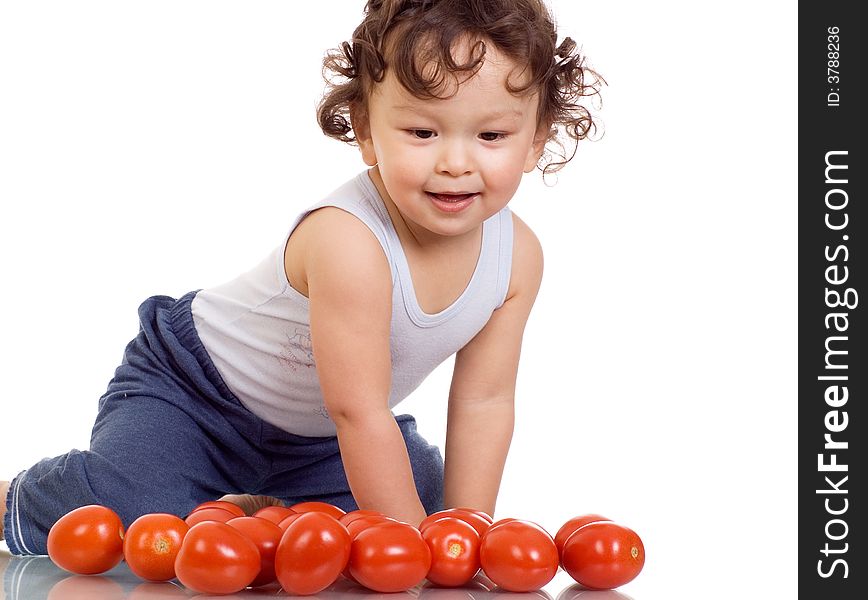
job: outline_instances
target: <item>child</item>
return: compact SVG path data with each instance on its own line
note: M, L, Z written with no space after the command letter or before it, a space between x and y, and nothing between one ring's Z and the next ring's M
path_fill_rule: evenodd
M576 142L588 136L593 121L580 99L598 92L601 80L584 65L569 37L558 46L553 22L541 0L369 0L364 19L349 42L327 56L324 68L334 78L319 108L319 122L326 135L357 145L368 168L299 215L273 253L252 270L223 285L174 298L154 295L139 306L140 332L129 344L100 404L89 449L43 460L0 485L5 539L13 554L45 554L48 529L62 515L81 504L103 504L117 511L126 525L148 511L186 515L197 503L233 493L252 510L256 502L321 500L345 509L369 508L416 525L428 514L446 507L471 507L493 513L513 428L513 398L523 330L540 284L543 260L540 245L531 230L507 208L525 172L558 170L569 158L553 163L543 150L564 135ZM435 367L456 354L449 399L445 459L417 433L414 418L391 412Z

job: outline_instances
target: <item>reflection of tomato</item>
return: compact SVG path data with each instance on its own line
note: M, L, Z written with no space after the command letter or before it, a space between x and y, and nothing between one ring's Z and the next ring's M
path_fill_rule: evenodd
M428 581L418 588L416 600L478 600L479 596L474 593L475 590L470 590L463 587L453 588L447 588L438 586Z
M429 524L421 534L431 551L431 565L426 578L433 583L446 587L455 587L464 585L473 578L480 568L479 554L480 536L471 525L460 519L452 517L444 517Z
M337 519L347 513L343 509L325 502L315 501L299 502L289 507L290 508L297 513L310 512L323 512Z
M557 532L554 539L560 555L563 550L563 546L569 536L580 527L589 523L599 521L612 521L602 515L590 513L577 516L570 519L563 524Z
M577 583L574 583L561 591L557 596L556 600L633 600L631 597L615 590L592 590Z
M611 589L622 585L634 579L643 568L645 560L644 546L638 535L631 529L613 522L600 521L587 524L575 531L564 543L562 563L564 568L570 576L583 586L594 589Z
M481 565L487 576L500 587L508 591L517 592L527 592L539 589L551 580L557 572L558 564L558 553L553 539L541 526L527 521L512 519L494 523L481 540L480 555Z
M427 574L431 564L431 553L427 544L417 529L409 524L398 522L388 522L372 525L357 534L353 540L348 567L350 573L357 582L371 590L387 593L404 591L421 582Z
M444 587L427 581L413 590L418 592L417 600L479 600L483 598L491 600L507 600L506 593L498 594L490 594L490 592L497 587L492 583L490 589L481 581L478 576L459 587L451 588ZM525 600L519 596L515 596L520 600Z
M58 519L50 529L47 540L48 555L56 565L68 571L79 574L97 574L109 570L120 562L123 557L123 545L124 527L118 515L108 507L97 505L88 505L74 509Z
M225 523L229 520L238 516L234 513L218 507L204 507L193 511L186 517L185 521L189 527L204 521L213 521Z
M308 513L300 514L286 529L278 547L275 558L275 568L277 577L284 590L291 595L307 595L317 593L334 583L349 560L351 540L346 528L333 517L322 512L313 511Z
M140 584L134 588L124 600L190 600L190 594L182 586L169 582L146 582ZM88 599L98 598L94 596ZM103 600L100 596L98 600Z
M255 511L252 516L265 519L271 521L276 524L279 524L282 520L291 515L296 513L291 509L287 507L272 505L274 506L266 506Z
M235 516L245 516L244 510L236 504L225 500L213 500L200 503L190 513L206 508L220 508L228 511Z
M64 578L53 585L48 592L46 600L92 600L97 598L101 600L123 600L126 596L123 587L108 577L99 575L73 575ZM17 591L13 586L13 594ZM22 588L21 593L24 593Z
M151 581L168 581L175 578L174 562L184 537L190 527L184 521L175 515L164 513L153 513L143 515L136 519L126 531L123 544L124 557L131 571L140 578Z
M256 545L240 532L225 523L210 521L204 521L191 527L184 539L181 549L176 559L175 567L178 580L185 586L195 591L210 594L228 594L237 592L248 586L256 577L260 569L260 557Z
M419 530L422 531L431 523L443 517L452 517L461 519L471 525L477 532L482 537L491 525L490 521L473 511L458 508L460 509L447 509L436 512L425 518L419 525Z
M283 534L283 530L279 526L272 522L262 518L250 516L232 518L225 523L239 531L256 544L260 557L260 572L249 586L256 587L273 582L276 578L275 574L274 561L276 550Z

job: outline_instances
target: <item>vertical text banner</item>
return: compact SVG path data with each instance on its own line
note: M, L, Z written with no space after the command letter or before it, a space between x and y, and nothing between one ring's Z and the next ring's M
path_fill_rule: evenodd
M864 206L867 201L865 149L868 145L865 116L868 111L868 42L868 25L855 14L858 3L812 1L799 3L798 60L798 303L798 421L799 425L798 570L800 596L833 600L852 600L868 598L868 533L865 529L868 476L864 467L868 453L868 428L865 423L868 364L864 350L867 336L864 302L868 302L865 283L868 266L865 251L868 228ZM756 548L760 553L772 550Z

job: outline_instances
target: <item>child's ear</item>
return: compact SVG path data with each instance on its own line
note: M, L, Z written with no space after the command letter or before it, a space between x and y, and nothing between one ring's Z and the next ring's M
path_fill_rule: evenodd
M361 152L364 163L369 166L374 166L378 163L371 136L368 114L366 110L362 107L355 106L350 108L350 118L355 138Z
M550 134L550 128L541 126L537 128L532 145L529 149L524 166L524 172L528 173L532 171L536 168L543 153Z

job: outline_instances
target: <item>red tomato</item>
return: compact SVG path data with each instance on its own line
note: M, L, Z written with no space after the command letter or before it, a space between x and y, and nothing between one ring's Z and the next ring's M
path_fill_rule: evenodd
M260 557L260 572L249 586L258 587L272 582L276 579L274 563L276 550L284 531L276 524L268 520L252 516L231 518L226 524L239 531L256 544Z
M281 506L266 506L254 512L252 516L265 519L277 524L287 517L297 513L291 509Z
M345 527L333 517L323 512L312 511L300 515L289 524L279 544L275 558L275 568L277 577L284 590L291 595L308 595L318 593L336 581L346 565L350 555L351 539Z
M357 582L371 590L387 593L404 591L420 583L425 577L431 565L431 553L426 542L416 528L408 524L400 522L388 522L372 525L359 532L353 540L348 567L350 573Z
M580 527L589 523L599 521L610 521L612 520L598 514L591 513L577 516L570 519L563 524L557 532L554 538L556 546L560 555L563 550L563 546L569 536Z
M517 592L527 592L539 589L550 581L558 570L558 552L551 535L538 525L528 521L512 519L494 523L481 540L480 555L481 566L487 576L500 587L508 591Z
M49 531L47 542L48 555L56 565L70 572L80 574L96 574L104 572L117 565L123 559L123 545L124 527L118 515L108 507L97 505L87 505L72 510L56 521Z
M235 513L216 507L204 507L193 511L186 517L185 521L189 527L204 521L214 521L224 523L233 518L238 517Z
M174 562L184 537L189 529L185 521L174 515L165 513L149 513L136 518L126 531L123 543L123 551L124 557L131 571L140 578L150 581L168 581L175 578Z
M176 574L179 581L185 586L193 591L210 594L226 594L235 593L247 587L256 577L260 569L260 557L256 545L240 532L225 523L209 521L205 521L192 526L185 537L175 563Z
M484 511L476 509L466 508L462 508L460 507L453 510L456 510L473 513L481 517L489 522L491 525L494 521L491 515Z
M316 501L307 501L298 503L289 507L294 511L298 513L309 512L323 512L337 519L347 513L340 508L329 503Z
M374 525L385 523L397 523L398 521L389 517L374 515L363 515L350 521L346 526L350 534L353 539L362 531Z
M631 529L610 521L600 521L587 524L575 531L566 541L563 548L563 566L570 576L583 586L593 589L611 589L625 584L635 578L643 568L645 560L644 546L638 534Z
M215 500L199 503L190 513L206 508L220 508L228 511L235 516L246 516L246 514L242 508L236 504L225 500Z
M352 513L347 513L348 517L345 525L352 539L355 539L356 535L367 528L377 524L399 522L396 520L381 514L370 514L356 515L349 517ZM349 571L348 565L343 571L343 576L352 581L358 583Z
M431 565L426 578L431 582L444 587L456 587L464 585L474 577L480 568L479 552L480 536L472 526L459 518L451 517L444 517L429 524L421 534L428 545L432 555Z
M288 516L281 520L278 524L282 531L285 531L289 525L303 513L295 513Z
M446 509L434 513L425 518L419 525L419 530L422 531L431 523L443 517L453 517L461 519L471 525L482 538L491 524L486 518L466 509Z
M381 512L372 510L358 509L357 510L351 511L339 517L339 521L346 526L353 521L364 516L385 516Z

